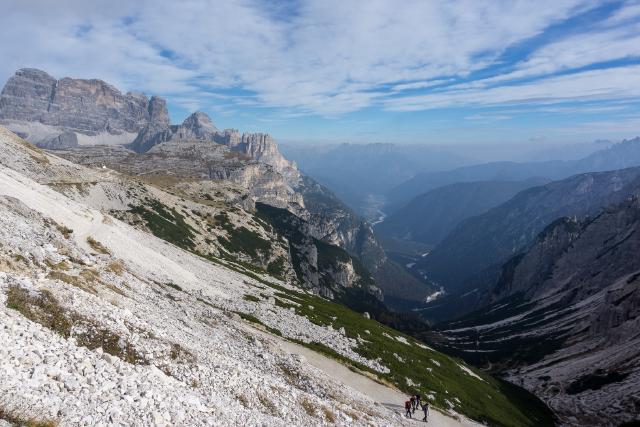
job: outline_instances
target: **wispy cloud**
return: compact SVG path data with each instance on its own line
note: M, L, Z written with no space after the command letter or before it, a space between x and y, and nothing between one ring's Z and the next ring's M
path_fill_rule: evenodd
M268 3L249 0L130 1L118 0L87 2L83 0L7 0L0 18L0 39L10 42L0 43L0 79L7 79L17 67L32 66L42 68L57 76L100 77L128 90L140 90L164 95L185 109L203 108L217 111L265 107L279 109L285 118L309 114L335 116L371 107L397 111L410 111L456 106L535 104L583 100L626 99L640 94L639 68L629 63L608 65L602 70L590 70L588 66L619 60L634 60L640 58L640 2L625 2L585 29L576 28L530 46L527 52L511 62L505 62L504 53L545 33L547 29L603 3L586 0L540 0L536 2L504 0L453 0L445 2L376 0L345 2L341 0L295 1L276 8Z
M390 99L385 102L385 107L390 110L403 111L410 111L458 106L483 106L531 104L548 104L574 101L591 101L617 99L636 99L640 94L640 64L609 69L588 71L570 75L551 77L533 82L514 85L501 86L490 88L477 88L453 90L423 95Z

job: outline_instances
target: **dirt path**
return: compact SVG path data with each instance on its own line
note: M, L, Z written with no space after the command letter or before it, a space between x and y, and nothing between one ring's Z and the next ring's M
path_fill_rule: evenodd
M283 340L280 348L288 353L302 356L307 362L333 378L369 397L379 403L403 416L404 412L404 402L409 398L405 394L390 387L380 384L365 376L352 371L342 364L305 347ZM461 416L459 420L435 410L431 409L427 425L441 427L476 426L480 425ZM421 421L423 415L422 411L416 411L413 419L415 423L425 424Z

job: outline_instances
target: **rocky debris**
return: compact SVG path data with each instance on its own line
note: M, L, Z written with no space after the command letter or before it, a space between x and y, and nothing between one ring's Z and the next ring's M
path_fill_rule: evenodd
M69 131L64 131L64 132L48 140L45 140L38 143L39 147L51 150L57 150L67 148L78 147L78 139L76 133Z
M151 425L235 425L306 425L322 423L326 416L339 425L350 425L357 419L372 425L386 425L403 423L399 416L359 394L338 384L303 361L278 350L277 338L266 338L246 325L239 317L225 314L247 310L246 301L233 295L253 292L258 283L250 283L243 275L193 259L200 266L192 272L204 268L213 280L187 283L180 277L181 290L172 289L140 269L136 261L124 263L123 270L113 270L110 266L115 260L108 255L93 255L77 246L84 225L77 222L71 238L66 238L51 222L14 199L0 198L0 242L0 262L4 263L0 279L0 338L3 343L0 353L0 388L3 410L42 420L56 420L62 425L85 424L92 425L140 424ZM87 343L80 331L74 326L70 337L62 336L25 316L24 301L15 299L15 290L22 290L37 307L39 295L47 291L58 308L53 311L83 321L119 336L119 342L130 343L143 357L143 363L127 363L118 350ZM339 351L384 370L353 352L350 340L340 333L319 327L283 308L270 305L263 320L307 341L316 336ZM69 278L88 267L95 271L93 282L76 282L54 272L63 269ZM305 400L318 411L299 411L299 402ZM95 227L92 232L108 243L100 232ZM297 381L289 372L303 372ZM165 251L178 255L179 250L166 247ZM157 269L164 275L171 270Z

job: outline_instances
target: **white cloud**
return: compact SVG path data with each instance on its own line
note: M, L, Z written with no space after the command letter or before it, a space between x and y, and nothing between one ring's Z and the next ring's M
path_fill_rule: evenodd
M605 21L605 24L609 25L613 25L640 17L640 1L635 0L627 0L625 4L624 4Z
M385 105L387 109L399 111L409 111L426 109L469 105L478 106L532 104L545 104L575 101L591 101L615 99L632 99L640 97L640 65L628 66L602 70L589 71L568 75L553 77L523 84L490 88L479 88L465 89L425 95L397 98L385 101Z
M475 83L476 86L484 86L495 83L524 78L546 75L610 61L634 58L640 58L640 23L623 28L609 29L592 33L570 36L560 41L551 43L534 52L530 58L516 65L514 71L483 80Z
M507 48L543 32L549 26L598 3L587 0L452 0L447 2L376 0L347 2L340 0L300 1L293 12L252 0L123 1L45 0L7 0L0 18L0 57L0 81L9 77L17 67L36 66L57 76L100 77L126 90L138 90L165 95L185 108L213 108L220 105L280 107L289 114L340 114L379 104L398 110L429 108L435 106L506 102L552 96L544 91L552 81L523 86L519 97L515 88L492 89L486 97L471 87L456 86L434 95L384 99L408 90L425 90L457 76L466 76L495 62ZM619 33L614 28L593 36L581 35L543 47L514 71L536 75L611 57L611 51L635 55L640 45L639 34ZM207 96L227 88L238 88L249 95L235 98ZM610 19L626 21L635 14L633 7ZM583 96L597 96L607 88L595 93L585 86ZM579 96L576 87L571 96Z

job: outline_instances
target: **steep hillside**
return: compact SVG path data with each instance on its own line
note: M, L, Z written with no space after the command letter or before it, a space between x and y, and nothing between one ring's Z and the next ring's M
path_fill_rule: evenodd
M380 283L380 287L394 295L398 293L422 296L432 291L429 286L408 274L404 268L389 261L368 224L336 198L329 190L300 174L295 164L282 157L274 138L264 133L242 133L234 129L219 130L204 112L195 112L178 125L170 124L166 103L162 98L129 93L125 95L104 81L66 78L59 81L43 71L32 69L22 69L9 79L0 96L0 122L30 141L45 148L58 150L60 155L74 162L94 166L107 166L112 169L165 182L167 176L182 179L228 181L240 188L242 207L251 210L255 201L286 209L309 223L307 229L313 237L347 250L351 256L358 258ZM390 281L391 271L398 280Z
M57 422L61 425L122 423L164 424L336 425L410 425L395 409L396 401L374 400L352 388L369 380L363 376L353 383L341 383L334 375L338 361L407 393L418 391L435 405L434 421L442 425L472 424L460 414L496 425L549 425L552 421L546 408L525 392L481 373L363 315L219 255L204 256L164 235L162 240L142 228L136 228L85 202L103 200L129 202L127 190L120 191L111 183L129 178L111 171L83 168L39 150L5 132L0 134L0 243L0 315L3 325L0 363L1 417L14 423ZM94 181L98 188L107 188L115 198L91 197L92 190L56 191L63 182L71 186L75 182ZM184 210L156 209L151 201L147 206L175 226L187 221L174 214L184 214L192 202L183 198ZM155 197L162 190L141 185ZM402 397L384 386L385 396ZM315 352L297 350L294 342Z
M531 179L523 181L482 181L453 184L431 190L413 199L405 206L392 214L375 227L381 235L404 240L415 241L434 246L450 233L456 225L465 219L482 213L508 200L522 190L545 183L545 179Z
M386 210L392 212L402 207L413 198L432 189L459 182L485 181L514 181L540 177L552 180L562 179L579 173L607 171L632 167L640 165L640 137L631 140L627 140L604 149L597 151L582 159L569 161L517 162L495 162L463 167L449 171L419 174L392 189L387 194L388 202Z
M558 217L594 215L606 206L623 200L631 194L637 194L640 188L640 168L632 168L617 171L583 174L523 191L505 203L492 209L481 215L467 219L458 226L427 256L420 261L417 267L425 270L430 278L446 288L449 293L473 290L468 282L472 277L496 264L500 264L526 247L542 229Z
M355 288L376 298L382 298L380 291L370 279L369 273L360 266L360 262L338 247L314 240L307 224L301 231L305 242L302 246L257 216L255 206L250 196L258 196L275 204L288 205L287 192L278 192L276 173L273 181L246 182L245 177L255 177L250 171L255 167L264 168L268 166L255 162L240 161L235 157L228 157L229 150L222 146L218 147L221 152L211 150L211 145L202 141L182 142L172 150L163 143L144 155L134 155L124 150L111 147L96 147L91 149L56 151L69 159L78 158L88 165L114 166L140 177L138 181L124 176L113 175L107 170L98 176L89 175L91 179L83 180L81 170L73 180L47 181L48 185L73 199L102 210L128 223L145 230L182 248L206 257L220 257L273 275L333 298L347 288ZM206 166L213 166L212 170L224 175L220 181L203 180L208 172ZM316 246L327 247L325 256L321 259L316 256ZM303 261L295 256L294 246L306 254ZM160 167L166 175L156 175L152 172ZM288 188L282 182L280 188ZM318 275L325 279L319 282ZM253 192L247 193L248 186Z
M388 257L375 235L371 226L339 200L330 190L307 177L303 177L300 191L303 195L305 206L309 214L303 217L312 225L314 237L323 241L335 244L346 249L350 253L358 257L362 263L371 273L377 284L383 291L386 299L392 307L397 306L396 302L408 301L413 302L420 301L427 295L434 291L433 286L427 282L417 279L410 275L404 267Z
M570 425L616 425L637 420L640 386L640 259L637 255L640 248L640 200L635 197L607 209L592 219L578 220L563 217L549 225L538 237L529 250L513 258L503 265L497 284L485 301L486 307L461 319L439 326L444 339L443 346L475 364L481 364L523 386L542 398Z

